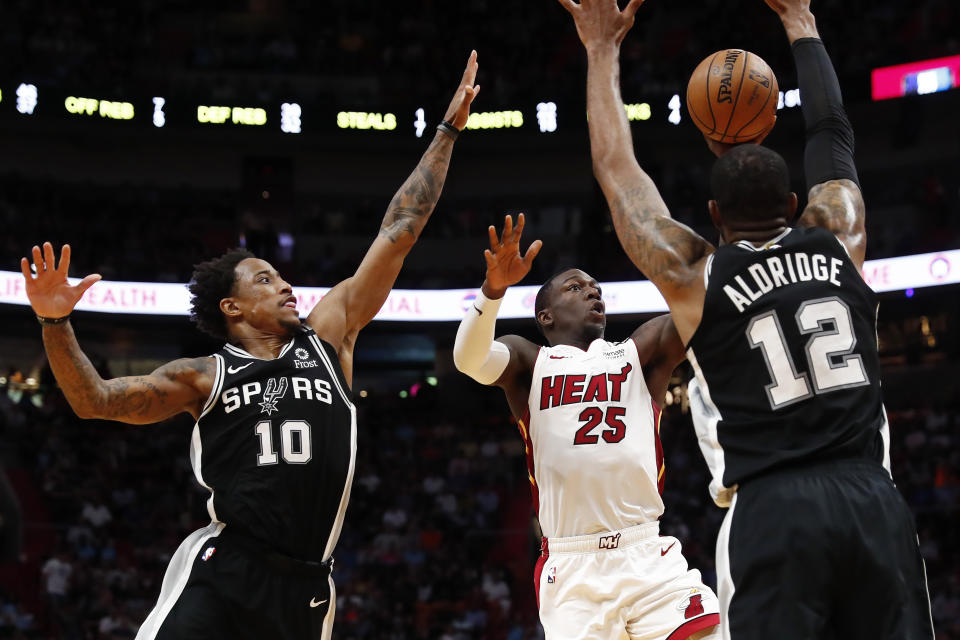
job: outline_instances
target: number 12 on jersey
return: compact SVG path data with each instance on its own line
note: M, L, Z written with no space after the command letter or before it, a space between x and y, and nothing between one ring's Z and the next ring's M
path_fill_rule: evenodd
M860 355L852 353L857 341L852 329L850 311L846 304L837 297L805 301L796 312L796 320L801 334L812 334L806 345L806 357L812 377L805 372L798 372L791 357L776 311L769 311L753 318L747 328L746 335L751 348L758 348L762 351L772 382L765 387L771 408L775 410L823 393L869 384ZM837 356L841 359L838 364L834 360ZM810 376L814 389L810 390ZM826 327L831 322L832 328Z

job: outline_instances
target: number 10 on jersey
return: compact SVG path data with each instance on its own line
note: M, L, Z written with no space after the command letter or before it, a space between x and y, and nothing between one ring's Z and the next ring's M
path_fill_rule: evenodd
M280 424L281 443L280 454L285 462L291 464L304 464L310 461L312 457L311 426L304 420L285 420ZM255 436L259 439L260 451L257 457L257 466L278 465L278 455L273 442L272 420L264 420L257 423L255 427Z

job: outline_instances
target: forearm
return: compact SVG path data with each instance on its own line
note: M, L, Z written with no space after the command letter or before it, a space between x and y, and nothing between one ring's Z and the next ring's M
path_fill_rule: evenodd
M510 358L509 350L507 346L494 340L496 317L502 298L488 298L487 293L490 289L485 281L482 292L467 311L464 318L459 325L453 352L454 362L457 369L483 384L495 383L508 365Z
M63 393L76 414L82 418L98 416L100 410L105 404L104 398L106 390L104 381L79 346L70 322L60 324L43 326L42 333L45 350L53 373Z
M819 184L832 180L846 179L858 184L858 178L854 163L854 137L852 127L844 110L839 82L832 63L818 35L813 15L808 11L782 17L791 46L797 70L801 99L801 107L804 117L807 137L804 162L808 190Z
M403 243L411 246L415 242L433 211L443 188L451 157L454 143L453 139L445 133L438 131L417 166L393 197L382 223L380 232L394 244Z
M791 12L786 12L780 16L781 21L785 29L789 41L791 45L797 40L803 38L819 38L814 15L808 9Z
M617 169L625 163L635 163L631 132L621 96L620 79L619 47L610 42L588 49L587 100L588 122L594 171L601 184L616 179Z

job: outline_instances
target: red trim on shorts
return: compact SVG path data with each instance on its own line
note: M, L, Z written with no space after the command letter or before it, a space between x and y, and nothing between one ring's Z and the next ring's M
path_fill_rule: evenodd
M665 466L663 456L662 444L660 437L660 425L662 413L655 400L651 400L653 411L653 418L655 445L657 476L657 486L659 494L662 496L664 487L665 475Z
M718 613L707 614L686 622L673 631L665 640L684 640L695 633L713 626L719 625L720 621Z
M523 439L524 443L528 474L528 478L531 486L532 499L534 512L539 516L539 492L535 475L532 439L529 432L530 418L530 410L528 405L524 411L523 415L518 421L518 428Z
M535 565L534 572L534 580L538 611L540 607L539 594L540 596L540 581L543 568L546 561L549 556L548 545L547 539L542 537L541 554Z

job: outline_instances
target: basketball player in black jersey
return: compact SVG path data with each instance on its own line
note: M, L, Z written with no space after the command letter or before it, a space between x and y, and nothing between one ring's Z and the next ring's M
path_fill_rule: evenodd
M932 639L933 635L924 570L911 513L891 480L887 450L888 429L881 397L875 324L878 299L859 274L865 255L864 205L853 160L853 133L842 104L838 80L817 31L809 0L765 0L781 19L793 49L807 130L805 161L809 203L794 227L789 226L798 207L784 160L775 152L750 144L727 149L710 146L722 154L712 170L709 212L721 238L719 249L671 217L655 185L636 160L619 89L619 48L643 0L633 0L620 12L616 0L558 0L573 16L588 57L587 101L594 172L606 196L620 241L634 263L663 293L696 375L689 388L701 447L714 477L710 490L719 504L730 506L716 546L723 637L739 640L794 638Z
M459 86L432 141L413 173L394 196L377 236L354 275L331 289L301 324L291 286L268 263L240 250L197 266L191 286L194 319L202 329L227 342L223 349L211 357L181 359L162 366L149 375L102 380L78 345L68 318L82 294L101 277L92 274L73 287L67 283L71 247L64 245L58 267L51 243L32 248L35 277L26 258L21 261L27 294L41 324L48 361L66 397L79 417L109 419L135 424L154 423L186 411L197 419L191 442L191 459L197 480L212 492L207 504L212 524L188 536L170 561L157 604L140 629L137 640L329 638L336 610L331 555L340 532L352 485L356 443L355 413L350 394L354 343L361 328L371 321L384 303L405 259L431 214L442 190L456 136L467 122L470 106L478 91L476 52L472 52Z

